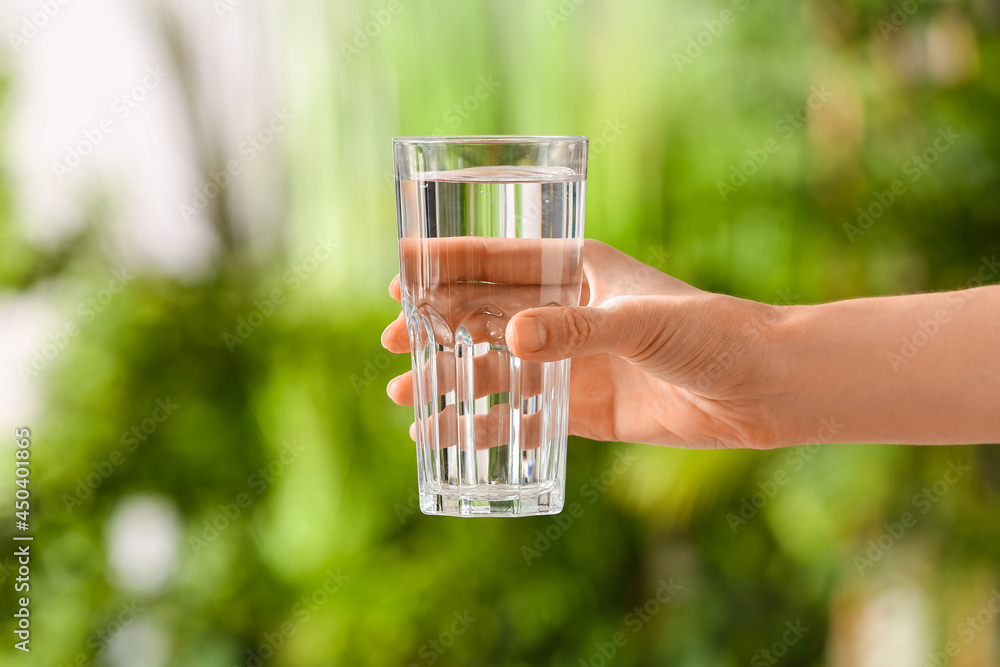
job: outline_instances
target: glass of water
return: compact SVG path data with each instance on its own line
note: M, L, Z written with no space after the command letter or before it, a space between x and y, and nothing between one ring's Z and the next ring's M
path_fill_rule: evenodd
M415 426L420 507L424 514L462 516L523 516L559 513L564 503L570 360L531 364L512 355L506 346L505 328L513 314L533 307L580 305L588 139L576 136L467 136L463 137L406 137L393 140L402 306L407 323L414 380Z

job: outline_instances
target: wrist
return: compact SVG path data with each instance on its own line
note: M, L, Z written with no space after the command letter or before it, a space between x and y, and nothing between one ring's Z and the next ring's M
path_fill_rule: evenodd
M837 383L827 372L832 366L830 356L835 354L822 340L819 331L827 331L818 323L823 314L823 305L803 305L799 306L770 306L769 342L765 374L767 387L773 406L776 446L790 446L808 444L820 444L835 441L843 426L838 414Z
M761 324L760 349L757 372L760 379L759 391L766 406L764 413L767 424L762 432L763 444L766 448L772 448L804 444L811 441L811 425L814 419L807 409L796 380L799 375L808 371L808 366L801 362L804 337L801 322L809 306L786 306L758 303L756 307L758 317Z
M797 372L794 360L801 335L796 332L795 315L796 306L779 306L717 294L720 301L712 310L722 313L721 324L726 334L718 343L719 348L713 353L717 360L711 368L726 366L726 373L719 375L720 383L714 386L708 395L715 394L737 409L740 416L740 446L758 449L770 449L804 442L801 410L793 380Z

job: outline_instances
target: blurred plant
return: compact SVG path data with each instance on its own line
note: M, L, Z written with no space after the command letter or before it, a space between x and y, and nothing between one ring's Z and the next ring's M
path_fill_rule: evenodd
M259 159L279 161L285 182L271 183L285 216L280 235L257 234L241 222L245 190L220 184L232 158L220 140L227 112L206 92L194 36L163 1L152 10L184 100L179 117L190 130L191 158L203 176L204 212L220 247L210 271L189 279L139 272L32 379L46 392L43 416L33 425L39 554L31 592L38 665L138 664L168 637L167 664L184 666L384 664L597 664L612 648L615 664L735 665L778 655L787 665L861 665L871 628L887 628L878 641L913 635L916 653L942 651L954 640L970 664L988 664L988 640L964 644L963 618L984 618L975 637L994 637L997 615L987 616L1000 556L1000 454L992 447L925 449L867 445L811 446L780 452L694 452L571 440L567 505L580 512L507 522L430 519L413 512L414 456L406 430L413 416L390 405L380 386L410 363L384 354L378 334L399 309L384 292L396 266L389 138L438 128L450 101L477 100L461 122L462 133L582 133L606 142L592 157L588 186L587 232L702 288L789 303L964 286L1000 248L999 127L995 122L1000 56L996 14L989 4L922 5L884 36L881 24L893 9L854 0L812 0L796 12L777 2L746 2L681 73L672 58L735 3L579 2L438 3L308 2L281 8L285 94L297 117ZM64 323L77 320L78 294L98 299L110 280L111 215L105 206L83 208L90 221L76 237L52 247L34 243L13 220L12 177L0 178L0 285L5 297L51 294ZM176 566L156 590L135 592L112 574L112 519L138 495L152 494L180 523ZM957 458L972 468L860 576L853 560L915 505L914 490L934 484ZM941 127L960 135L858 235L844 234L937 138ZM181 406L117 463L124 435L166 396ZM257 493L250 477L282 457L285 442L296 442L296 456ZM227 1L211 31L237 29L250 6ZM128 602L144 610L120 640L104 641ZM718 185L746 166L748 146L755 172L723 201ZM633 636L628 615L652 600L662 603ZM634 458L600 493L585 483ZM802 127L773 139L789 109ZM208 549L183 548L218 523ZM109 461L115 469L93 488L86 480ZM664 581L685 587L665 604ZM11 103L6 79L0 81L1 109ZM11 474L0 478L0 497L9 497ZM477 619L457 630L455 613ZM0 599L7 609L14 592L4 585ZM21 658L0 646L5 664ZM792 638L789 622L810 630ZM379 30L357 44L373 20ZM475 96L495 75L495 90Z

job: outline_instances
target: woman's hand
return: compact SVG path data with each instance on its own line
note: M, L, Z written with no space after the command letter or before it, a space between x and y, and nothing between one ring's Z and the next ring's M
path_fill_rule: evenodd
M582 306L529 308L516 313L506 325L506 343L513 354L527 361L552 361L571 357L569 433L599 440L636 442L699 448L745 447L768 448L787 442L790 436L775 417L783 398L774 391L781 366L772 346L772 325L778 319L780 308L722 295L704 292L656 270L601 242L584 241ZM393 353L410 351L405 322L401 316L382 333L382 344ZM413 405L412 371L390 381L387 394L399 405ZM399 276L390 284L390 295L401 300Z

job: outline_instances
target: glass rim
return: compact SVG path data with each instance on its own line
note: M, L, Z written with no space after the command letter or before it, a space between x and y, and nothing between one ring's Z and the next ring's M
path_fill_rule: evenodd
M489 144L496 144L581 143L589 142L588 137L580 135L440 135L438 136L410 136L396 137L392 140L394 145L439 144L466 144L470 145Z

